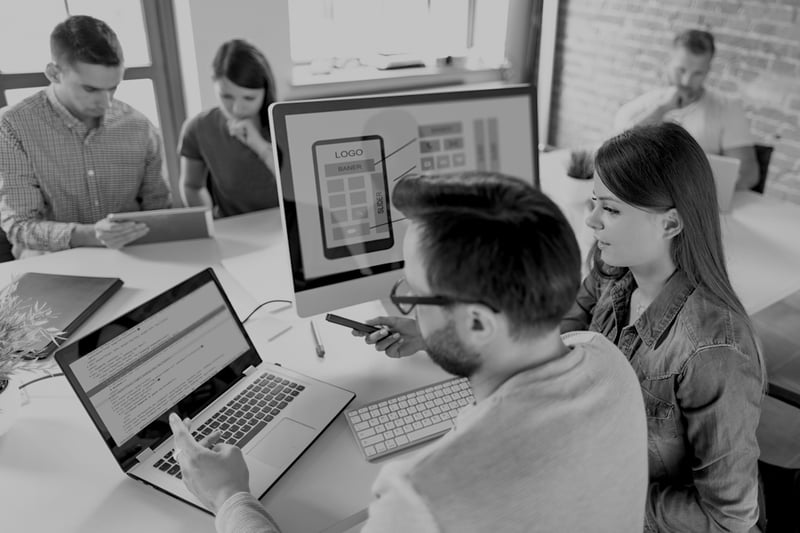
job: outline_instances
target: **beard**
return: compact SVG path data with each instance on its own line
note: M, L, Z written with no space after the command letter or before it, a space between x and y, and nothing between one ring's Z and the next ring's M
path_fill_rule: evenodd
M425 340L426 350L431 360L447 372L460 377L469 377L479 370L481 364L480 355L468 349L461 341L452 322L448 322L446 326L429 335Z

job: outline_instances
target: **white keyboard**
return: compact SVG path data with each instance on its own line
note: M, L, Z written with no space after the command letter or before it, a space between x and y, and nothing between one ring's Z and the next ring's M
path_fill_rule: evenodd
M473 402L473 397L469 381L465 378L453 378L447 380L377 401L359 408L348 411L346 418L366 459L372 461L437 437L442 435L453 427L453 419L457 416L462 407Z

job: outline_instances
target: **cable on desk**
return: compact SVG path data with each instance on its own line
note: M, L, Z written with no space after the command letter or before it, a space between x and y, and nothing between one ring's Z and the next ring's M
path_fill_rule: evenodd
M254 308L242 321L242 323L246 323L253 315L255 313L260 309L266 305L272 303L286 303L291 305L293 302L288 300L282 299L274 299L263 302Z
M48 375L39 377L19 385L19 389L21 390L28 386L40 381L62 376L64 376L64 374L60 372L49 374Z

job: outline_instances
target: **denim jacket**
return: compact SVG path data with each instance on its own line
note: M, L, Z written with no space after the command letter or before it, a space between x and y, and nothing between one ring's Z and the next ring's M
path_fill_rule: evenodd
M644 528L645 532L677 532L758 531L758 465L759 449L756 439L763 385L765 378L754 338L744 320L710 296L705 288L693 286L681 270L673 274L655 300L635 322L627 327L630 297L637 284L629 271L619 280L604 279L595 270L584 280L575 304L562 322L562 332L584 329L600 332L617 345L629 360L639 378L644 399L648 428L649 485Z

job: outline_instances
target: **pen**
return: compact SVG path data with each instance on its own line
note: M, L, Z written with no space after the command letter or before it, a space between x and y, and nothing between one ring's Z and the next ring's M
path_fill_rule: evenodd
M325 350L320 337L317 329L313 320L310 320L310 326L312 335L315 346L315 350L318 357L322 358L325 354Z

